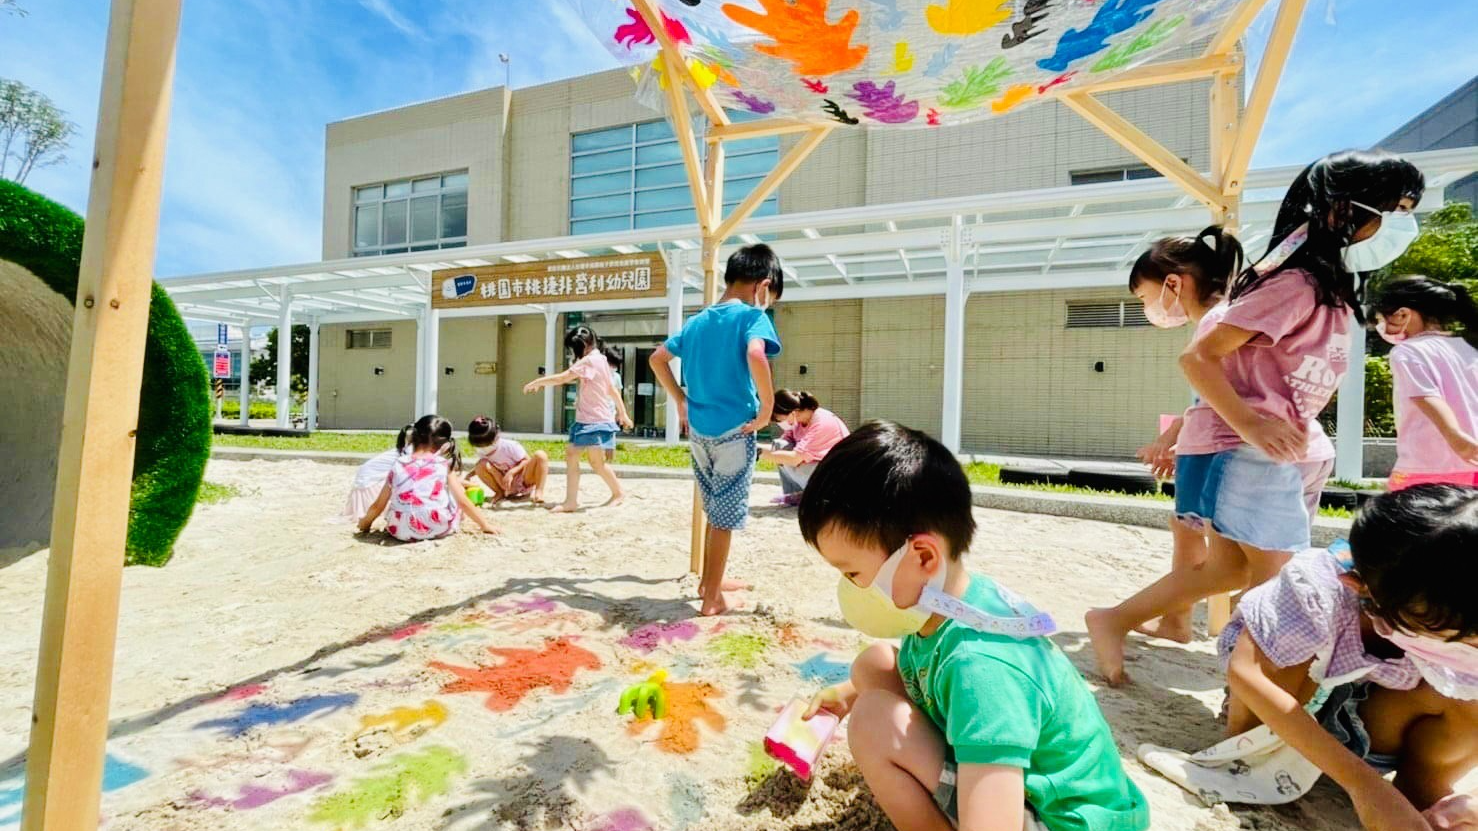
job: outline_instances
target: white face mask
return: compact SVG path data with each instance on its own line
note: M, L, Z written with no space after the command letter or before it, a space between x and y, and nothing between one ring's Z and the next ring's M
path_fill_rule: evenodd
M1164 329L1176 328L1185 325L1189 319L1177 294L1172 305L1167 307L1165 301L1169 288L1168 281L1162 284L1162 290L1157 301L1145 304L1144 310L1146 317L1153 326Z
M1478 700L1478 647L1466 643L1445 641L1432 637L1417 636L1396 630L1380 620L1373 620L1376 632L1403 650L1422 676L1433 688L1446 697L1469 701Z
M1344 266L1351 272L1371 272L1386 266L1401 256L1416 238L1419 230L1415 216L1408 211L1382 211L1352 200L1353 205L1380 216L1382 220L1377 231L1369 238L1345 247L1343 253Z
M938 614L980 631L1020 638L1049 635L1057 630L1052 618L997 585L997 590L1020 614L1015 617L1003 617L984 612L945 592L946 569L940 567L923 588L918 603L906 609L898 607L893 599L893 580L910 546L907 540L900 549L889 556L869 586L860 588L843 574L838 583L838 600L844 619L854 628L870 636L880 638L897 638L916 633L927 623L932 614Z

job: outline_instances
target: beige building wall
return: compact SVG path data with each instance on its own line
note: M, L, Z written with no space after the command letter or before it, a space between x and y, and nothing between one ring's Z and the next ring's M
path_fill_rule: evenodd
M327 125L322 249L325 260L349 257L352 250L352 188L396 179L465 170L469 173L468 216L468 245L497 242L504 239L504 136L509 95L505 88L495 88L408 106Z
M861 409L863 419L890 419L938 436L942 425L944 297L870 299L862 302L861 369Z
M500 402L500 380L504 368L499 361L503 318L493 317L444 319L439 329L438 402L439 414L451 420L456 430L465 430L474 417L485 415L496 420ZM493 363L498 371L494 374L477 374L478 363ZM453 370L451 375L446 374L447 369Z
M824 302L782 303L776 307L775 324L782 343L782 355L772 363L776 388L811 391L824 407L834 412L850 426L857 424L861 415L862 368L860 358L862 315L862 300ZM804 375L799 372L802 365L807 369Z
M320 426L326 429L397 428L419 416L415 411L417 324L412 320L366 324L324 325L320 331L319 396ZM347 332L352 329L390 329L392 346L387 349L347 349ZM383 374L374 374L375 367L383 367Z
M506 318L512 325L500 328L501 332L497 419L507 430L517 432L538 432L542 430L543 394L523 395L522 388L527 382L538 377L538 369L544 363L545 322L543 314L510 316Z

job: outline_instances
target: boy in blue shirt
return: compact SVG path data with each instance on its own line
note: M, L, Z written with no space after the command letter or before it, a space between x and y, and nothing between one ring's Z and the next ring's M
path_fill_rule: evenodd
M815 470L802 497L798 516L803 537L840 573L838 599L846 622L874 638L902 638L900 646L877 642L855 659L849 680L819 692L806 715L823 709L850 720L848 736L855 760L879 804L900 831L919 829L988 831L1142 831L1149 827L1148 802L1124 771L1114 739L1088 687L1066 656L1044 633L1052 631L1052 621L987 577L969 574L961 560L976 531L969 483L953 454L923 433L889 422L870 422L836 445Z
M731 602L724 592L744 588L743 584L723 580L733 532L744 527L748 514L749 491L756 457L756 432L770 424L773 406L773 384L768 358L780 354L780 340L766 311L783 293L783 274L778 256L767 245L759 244L738 249L728 260L725 271L726 291L717 303L700 311L654 353L650 361L654 374L677 405L681 425L689 429L692 462L709 525L704 565L699 588L702 615L718 615L730 610ZM672 373L671 360L681 358L686 394Z

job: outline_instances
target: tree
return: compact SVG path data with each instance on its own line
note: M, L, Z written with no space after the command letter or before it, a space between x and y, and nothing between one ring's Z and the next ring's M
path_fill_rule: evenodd
M17 81L0 78L0 175L21 184L35 168L56 165L66 161L65 152L78 129L48 97ZM13 172L9 170L12 160L17 165Z
M309 363L309 325L293 325L291 340L290 385L292 394L305 395L307 391L307 378ZM250 366L251 379L274 383L277 376L278 328L273 328L269 333L266 350L252 359Z
M1465 202L1450 202L1427 216L1420 234L1407 251L1384 272L1384 277L1419 274L1446 282L1464 282L1471 288L1478 282L1478 222L1474 219L1472 206Z

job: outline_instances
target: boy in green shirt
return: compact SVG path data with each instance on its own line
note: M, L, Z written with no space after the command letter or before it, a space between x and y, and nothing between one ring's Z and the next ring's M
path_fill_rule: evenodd
M854 661L850 680L821 691L812 701L809 716L822 709L851 720L847 736L855 759L879 804L899 830L960 828L975 831L1144 831L1149 825L1148 802L1124 772L1112 735L1087 686L1064 654L1042 633L1051 631L1050 619L986 577L968 574L961 560L975 533L970 486L954 455L923 433L889 422L870 422L834 447L814 473L803 496L799 516L803 536L842 576L837 589L844 616L851 625L875 637L903 637L901 648L876 643Z

